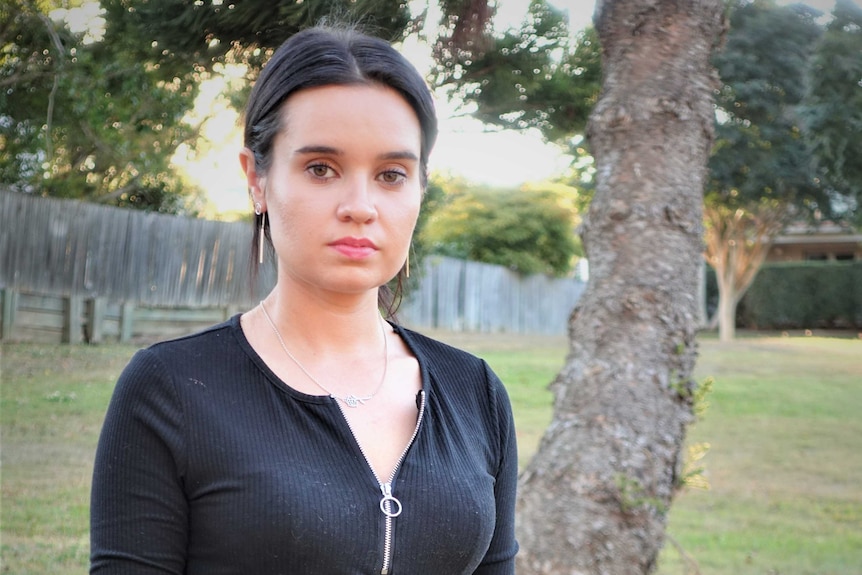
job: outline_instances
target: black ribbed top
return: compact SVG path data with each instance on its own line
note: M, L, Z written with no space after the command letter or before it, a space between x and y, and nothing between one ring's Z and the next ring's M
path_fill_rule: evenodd
M379 574L383 565L386 519L380 509L381 489L357 445L334 398L306 395L286 385L266 366L245 339L237 316L198 334L152 346L137 353L121 375L110 404L97 451L91 501L91 574L277 575ZM514 574L514 511L517 474L516 444L510 405L504 387L485 362L462 351L396 326L396 331L419 360L426 403L418 433L392 481L393 495L404 505L402 514L391 520L392 543L390 575Z

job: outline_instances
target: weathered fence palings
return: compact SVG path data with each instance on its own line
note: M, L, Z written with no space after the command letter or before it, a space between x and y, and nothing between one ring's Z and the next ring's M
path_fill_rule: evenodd
M250 273L252 230L249 222L219 222L111 207L76 201L37 197L0 190L0 286L22 292L55 295L73 294L154 305L185 307L215 307L240 304L253 305L275 282L274 266L264 266L255 282Z
M69 342L115 340L173 334L219 320L256 304L275 282L275 265L265 264L256 279L250 272L250 224L215 222L0 191L0 287L3 291L1 337L5 339L55 339ZM416 292L409 294L398 316L407 325L421 329L434 328L458 331L565 334L568 315L584 288L584 283L573 279L555 279L540 275L525 277L500 266L432 256L426 259Z
M424 263L422 276L415 291L409 294L399 314L406 324L422 328L436 328L457 331L525 333L562 335L566 333L568 316L584 289L586 283L572 278L550 278L544 275L522 276L504 267L437 256L429 256Z

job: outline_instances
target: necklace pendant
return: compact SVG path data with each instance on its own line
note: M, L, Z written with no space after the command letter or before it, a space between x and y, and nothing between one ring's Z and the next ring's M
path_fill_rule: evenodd
M365 402L371 399L382 388L385 383L389 359L388 348L388 340L386 336L385 321L379 317L383 338L383 372L379 383L376 390L369 395L361 397L356 396L352 394L342 397L334 395L330 391L314 378L288 349L277 327L269 315L263 301L261 301L259 305L263 314L273 330L280 345L287 356L291 359L307 378L334 399L343 403L348 407L355 408L365 404Z
M358 397L354 395L350 394L342 398L337 398L342 400L344 404L351 408L355 408L360 405L364 405L366 400L370 400L371 396L362 397Z

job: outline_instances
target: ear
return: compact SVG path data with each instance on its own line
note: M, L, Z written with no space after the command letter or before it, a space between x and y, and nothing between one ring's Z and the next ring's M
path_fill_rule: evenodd
M248 190L252 203L260 203L263 211L266 211L265 185L266 183L265 177L257 172L254 154L249 148L243 147L239 154L239 159L241 167L246 177Z

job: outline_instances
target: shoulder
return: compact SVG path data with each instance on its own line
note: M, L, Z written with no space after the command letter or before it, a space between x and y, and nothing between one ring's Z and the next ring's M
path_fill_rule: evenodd
M503 384L486 361L468 352L400 326L395 327L418 360L424 372L426 371L436 391L463 397L470 396L496 410L502 405L505 410L508 405L508 398Z
M447 412L449 421L459 421L468 436L487 439L488 452L496 465L500 465L509 446L514 447L513 433L514 425L511 403L505 386L486 361L468 352L404 328L395 327L415 354L430 386L429 400L436 409Z
M239 316L237 315L223 322L213 325L191 334L155 343L146 349L158 354L169 353L176 351L199 351L229 339L233 339L235 330L239 328Z
M217 357L230 349L237 349L237 330L239 330L239 316L234 316L228 320L188 335L164 341L151 345L145 351L163 361L170 363L177 361L184 363L206 360L212 357Z
M124 370L119 381L119 387L153 393L158 389L175 388L175 381L186 379L199 380L206 374L219 371L228 363L233 362L237 356L242 354L242 347L235 333L239 326L237 317L189 335L160 342L138 351L131 359Z
M481 368L484 363L483 360L468 352L399 325L394 325L395 329L403 339L410 349L416 354L419 359L428 361L443 360L456 363L463 366L471 366L475 368Z

